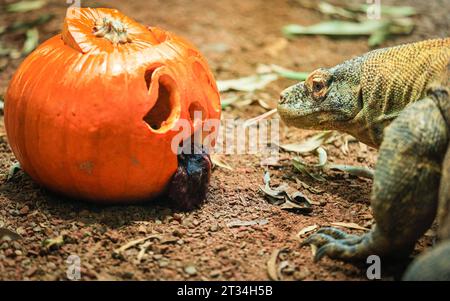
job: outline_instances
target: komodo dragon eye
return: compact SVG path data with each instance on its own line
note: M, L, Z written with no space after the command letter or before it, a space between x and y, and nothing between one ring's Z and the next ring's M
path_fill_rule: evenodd
M323 100L326 96L328 92L328 87L331 80L331 74L327 70L323 69L318 69L310 74L308 78L306 79L305 84L312 96L315 100L319 101Z
M313 81L313 92L316 93L320 92L321 91L325 88L325 86L324 82L320 81Z

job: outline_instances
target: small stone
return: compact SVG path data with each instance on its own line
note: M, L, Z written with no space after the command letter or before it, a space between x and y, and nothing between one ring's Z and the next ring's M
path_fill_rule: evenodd
M153 254L153 258L156 260L159 260L163 258L163 255L159 254L155 254L154 256Z
M158 261L159 268L160 267L165 267L169 265L169 261L166 259L165 259Z
M178 237L182 237L183 235L179 229L175 229L172 233L173 236Z
M216 278L218 277L223 273L219 270L215 270L211 271L209 275L211 278Z
M55 270L57 267L55 263L51 262L50 261L47 265L48 268L52 270Z
M16 229L16 233L23 236L24 234L25 236L26 232L25 228L21 227L19 227Z
M181 239L177 240L177 242L178 245L183 245L184 243L185 242Z
M220 229L219 228L218 224L215 224L211 225L209 230L212 232L216 232Z
M12 241L11 246L12 247L15 249L21 249L21 245L20 243L16 241Z
M173 216L174 220L175 220L181 223L183 219L183 215L179 213L175 213Z
M134 277L134 273L132 272L124 272L122 276L123 276L124 279L132 279Z
M195 266L191 265L189 265L185 267L184 270L185 273L191 276L193 276L197 275L197 271Z
M25 206L21 208L19 212L21 216L22 215L26 215L28 214L30 210L28 206Z
M295 280L303 280L307 278L310 274L310 272L307 268L303 268L302 270L295 272L293 276Z
M20 250L15 250L14 252L16 256L20 256L23 255L22 251Z
M33 231L36 232L41 232L42 230L43 229L39 226L37 226L33 228Z
M34 275L35 273L36 275L37 269L36 267L31 267L30 269L25 272L25 275L28 277L30 277Z

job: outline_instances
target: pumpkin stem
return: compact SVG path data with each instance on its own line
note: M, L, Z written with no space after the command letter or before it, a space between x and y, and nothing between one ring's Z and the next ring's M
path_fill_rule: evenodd
M108 40L114 44L124 44L132 41L128 34L128 29L126 25L119 21L105 17L101 20L97 21L94 30L94 35L98 37L103 37Z

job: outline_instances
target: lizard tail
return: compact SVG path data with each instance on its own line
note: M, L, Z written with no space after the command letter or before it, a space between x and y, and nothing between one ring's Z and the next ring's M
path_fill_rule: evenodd
M403 280L410 281L450 281L450 240L445 240L431 250L421 255L416 259L413 262L408 268L403 277Z

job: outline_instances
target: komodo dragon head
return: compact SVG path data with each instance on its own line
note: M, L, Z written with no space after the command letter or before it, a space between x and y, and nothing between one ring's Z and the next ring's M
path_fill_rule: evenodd
M278 111L280 115L286 123L300 128L320 130L337 129L348 126L348 122L354 118L362 108L362 98L360 84L361 65L358 58L332 68L328 69L321 68L311 73L306 80L288 88L281 93L281 98L278 107Z
M362 142L374 147L379 147L382 141L384 129L392 122L407 105L424 97L428 88L434 85L447 86L450 78L449 68L450 60L450 38L425 41L388 48L375 50L328 69L319 69L311 73L306 80L291 87L282 92L278 110L281 117L287 124L305 129L328 130L338 130L351 134Z

